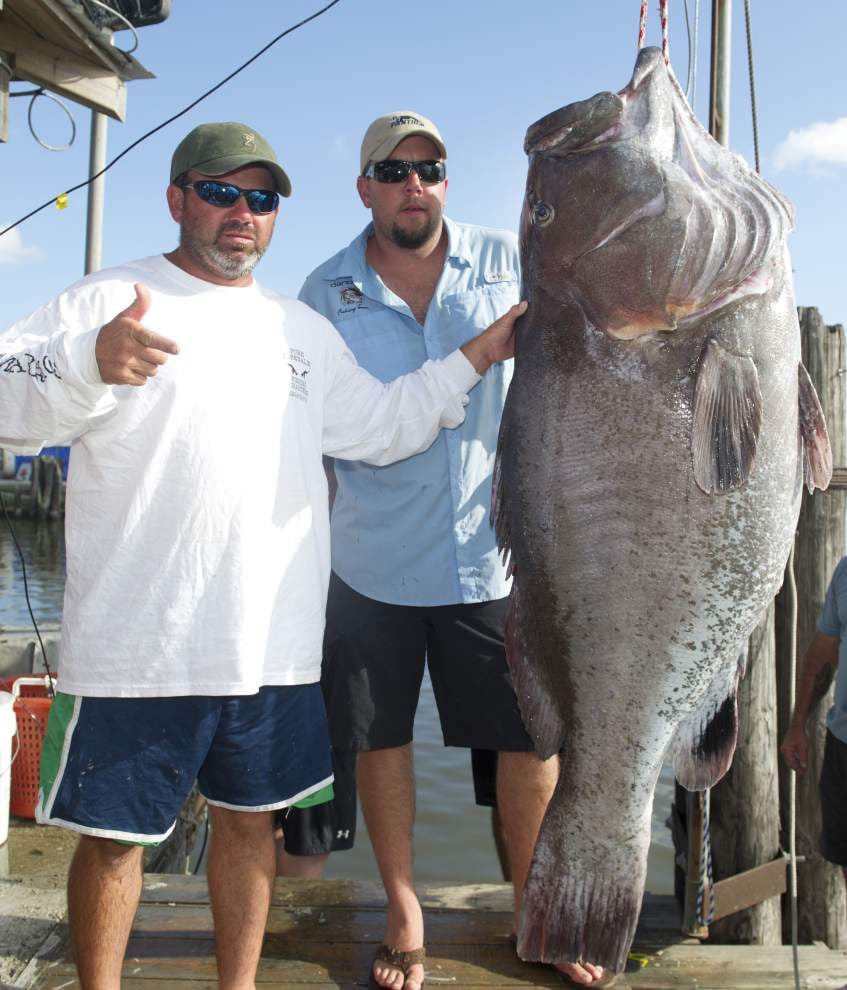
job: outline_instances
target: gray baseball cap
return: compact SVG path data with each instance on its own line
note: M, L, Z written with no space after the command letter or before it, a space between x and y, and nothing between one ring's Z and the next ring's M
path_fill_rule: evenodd
M184 173L192 169L206 175L218 176L249 165L263 165L272 173L278 193L287 198L291 193L291 183L278 161L273 149L266 139L252 128L237 122L220 122L200 125L192 130L179 144L173 154L170 173L171 182Z
M379 117L370 124L363 138L360 155L360 173L364 173L369 163L381 161L391 154L398 144L406 138L417 135L425 136L433 142L442 158L446 159L447 155L446 146L435 124L427 118L413 111L401 110Z

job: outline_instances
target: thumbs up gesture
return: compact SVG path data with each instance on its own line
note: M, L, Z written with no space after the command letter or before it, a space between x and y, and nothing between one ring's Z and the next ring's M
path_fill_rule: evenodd
M159 367L164 364L170 354L177 354L179 349L176 343L147 329L142 322L151 304L149 290L139 282L135 287L136 297L130 305L101 328L96 340L95 355L102 380L107 384L117 384L144 385L148 378L155 376Z

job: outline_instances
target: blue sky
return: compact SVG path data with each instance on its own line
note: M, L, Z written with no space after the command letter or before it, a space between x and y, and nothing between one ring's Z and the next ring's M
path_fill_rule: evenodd
M456 219L516 229L527 168L522 146L525 129L543 114L602 90L618 90L629 80L636 52L639 0L430 0L421 4L383 0L342 0L332 11L285 39L203 104L134 150L107 174L104 265L173 248L177 236L163 199L171 150L192 126L210 120L241 120L259 129L274 145L294 184L294 194L282 207L273 244L256 273L265 284L294 295L308 272L352 238L369 219L354 188L361 134L374 116L396 109L415 109L438 122L449 151L448 213ZM752 10L762 172L794 202L797 226L790 240L798 304L819 306L827 322L847 322L847 278L844 261L847 161L847 75L844 58L847 6L840 0L801 4L780 0L753 0ZM126 122L109 122L109 158L215 83L288 26L322 6L321 0L242 0L237 5L173 0L173 13L163 24L142 29L137 57L158 78L129 84ZM61 213L52 207L0 240L0 328L31 311L83 274L85 193L80 192ZM85 107L70 106L77 123L76 144L63 154L44 151L31 137L26 123L28 99L11 99L10 140L1 147L0 221L6 223L87 176L90 117ZM731 147L752 161L752 135L742 0L733 4ZM695 109L702 122L707 118L711 2L701 0ZM683 0L670 0L670 60L684 86L689 68ZM70 130L63 112L41 99L32 110L36 127L47 143L63 144ZM651 0L647 42L660 42L658 4ZM125 31L115 40L128 45Z

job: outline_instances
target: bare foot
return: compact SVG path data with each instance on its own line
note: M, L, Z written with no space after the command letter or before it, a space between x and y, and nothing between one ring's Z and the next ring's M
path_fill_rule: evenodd
M571 980L575 984L588 986L595 985L604 977L604 968L587 962L582 964L574 963L560 963L555 965L556 969Z
M408 952L422 947L424 936L422 911L416 898L401 906L390 905L388 911L388 921L384 943L398 952ZM388 990L421 990L424 982L424 969L422 964L416 963L410 967L405 978L402 970L389 962L376 959L373 965L373 977L377 985Z

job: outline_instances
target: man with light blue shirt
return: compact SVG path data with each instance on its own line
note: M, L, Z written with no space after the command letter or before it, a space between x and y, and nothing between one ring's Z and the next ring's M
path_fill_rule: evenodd
M418 990L423 981L423 917L413 886L412 839L415 798L412 753L413 723L425 662L429 669L446 745L498 751L497 803L504 829L515 894L515 924L537 832L557 777L556 759L540 762L523 725L506 663L503 641L509 585L489 519L492 477L501 414L511 375L511 362L493 366L470 396L463 426L440 436L428 451L384 469L357 462L336 462L337 491L332 514L332 561L322 679L333 745L339 754L357 752L359 796L388 899L387 932L374 960L373 981L382 988ZM444 141L433 123L414 111L397 111L374 120L363 138L357 191L373 220L355 240L309 275L299 296L334 324L363 367L384 381L455 349L519 300L520 283L517 238L510 232L457 223L442 216L447 187ZM568 966L566 971L580 983L590 984L603 972L595 967Z
M810 714L827 693L835 677L834 702L827 715L827 729L820 783L822 830L820 845L822 855L828 861L841 866L847 883L847 634L847 557L843 557L836 567L827 594L816 634L807 650L800 676L794 710L789 727L780 749L789 767L802 774L807 768L809 743L806 728Z

